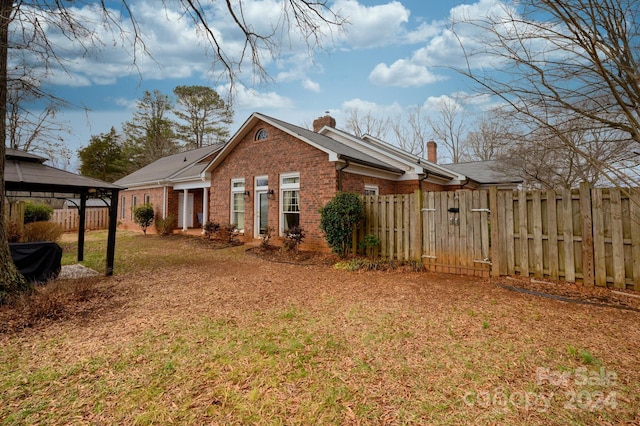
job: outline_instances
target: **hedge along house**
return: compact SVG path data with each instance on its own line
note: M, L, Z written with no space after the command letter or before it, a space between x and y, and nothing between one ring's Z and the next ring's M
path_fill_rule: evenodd
M133 208L140 204L149 203L154 207L156 217L166 218L173 217L176 221L177 227L185 231L191 228L203 227L208 215L208 209L209 189L211 185L210 173L206 171L207 165L222 148L224 144L216 144L164 157L118 180L114 183L127 189L121 193L118 220L122 229L133 229L138 227L133 220Z
M335 128L336 121L328 115L314 120L313 131L258 113L253 113L206 168L206 172L211 174L211 183L209 220L224 224L235 224L245 240L258 239L270 230L273 235L283 236L286 230L297 225L305 231L304 248L316 250L328 248L320 227L320 209L340 191L379 195L411 193L417 189L433 191L482 188L484 184L458 171L450 170L436 163L436 145L432 141L428 147L428 160L409 153L378 139L368 136L359 138ZM510 179L503 177L502 182L510 186Z

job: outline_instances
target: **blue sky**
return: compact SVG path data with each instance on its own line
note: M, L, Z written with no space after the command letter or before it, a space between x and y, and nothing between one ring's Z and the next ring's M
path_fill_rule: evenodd
M315 49L310 57L305 47L295 42L276 59L267 58L265 64L274 81L267 85L252 86L250 73L241 76L245 86L237 85L234 94L234 122L230 129L232 133L244 122L251 112L256 111L305 127L327 110L336 118L338 127L344 126L346 111L351 107L363 112L394 116L413 106L429 107L436 99L445 96L454 97L461 103L471 91L468 81L446 67L459 65L464 57L447 28L451 16L464 14L476 18L500 3L496 0L462 1L458 0L425 1L421 0L333 0L329 5L349 21L345 33L334 33L333 38L324 41L324 49ZM54 72L44 86L73 104L86 106L89 111L76 108L66 109L57 117L71 129L71 134L63 135L68 146L75 153L80 146L86 146L91 136L108 132L112 126L119 130L122 123L132 118L136 102L145 90L158 90L169 95L177 85L208 85L225 95L229 86L217 82L211 72L211 58L204 53L205 42L198 37L191 21L158 8L158 0L138 0L130 2L148 48L156 62L144 56L138 57L137 69L133 69L130 49L104 35L105 48L89 56L82 56L72 48L67 48L68 72ZM268 16L275 14L277 0L245 1L245 14L255 17L256 26L268 24ZM230 25L212 15L211 21L222 36L224 48L233 54L237 48ZM472 41L474 34L462 32Z

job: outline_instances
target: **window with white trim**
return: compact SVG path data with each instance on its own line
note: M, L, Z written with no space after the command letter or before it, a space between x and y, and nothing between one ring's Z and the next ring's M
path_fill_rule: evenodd
M281 232L283 233L287 230L300 225L300 177L299 173L290 173L286 174L282 174L280 184L281 198Z
M150 194L145 194L144 196L145 204L151 204L150 201Z
M365 184L364 189L364 194L365 196L370 195L378 195L379 193L379 188L377 185L373 185Z
M237 230L240 232L244 232L244 223L245 201L245 183L244 178L239 178L231 180L231 211L230 213L231 223L236 225Z
M132 197L131 217L131 219L134 220L134 212L137 205L137 197L138 196L134 195Z

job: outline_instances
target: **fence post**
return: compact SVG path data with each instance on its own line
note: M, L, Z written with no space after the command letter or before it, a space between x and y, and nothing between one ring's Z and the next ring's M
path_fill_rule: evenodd
M582 253L583 285L594 286L594 257L593 234L593 225L591 199L591 191L588 182L581 182L579 187L580 201L580 211L582 235Z
M422 243L423 239L422 214L422 191L419 189L415 189L413 196L414 198L412 216L410 223L412 228L409 235L412 237L410 258L415 261L422 261Z
M497 186L491 186L489 189L489 206L491 217L490 216L491 232L491 242L490 246L491 264L491 277L500 277L500 255L501 251L499 235L499 228L501 225L498 220Z

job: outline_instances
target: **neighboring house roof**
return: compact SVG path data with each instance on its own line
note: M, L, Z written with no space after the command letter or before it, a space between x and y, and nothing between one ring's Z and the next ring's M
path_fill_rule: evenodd
M484 185L517 184L524 182L522 178L514 175L510 176L498 169L499 162L495 160L491 160L487 161L484 161L457 163L446 164L442 166L452 170L457 171L464 174L475 181Z
M129 188L139 186L150 186L154 185L158 186L190 180L195 180L200 179L205 171L208 162L208 157L223 148L224 144L219 144L211 145L196 149L182 152L159 159L140 169L122 178L114 183Z

